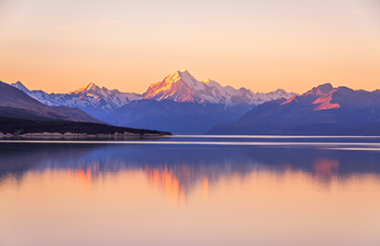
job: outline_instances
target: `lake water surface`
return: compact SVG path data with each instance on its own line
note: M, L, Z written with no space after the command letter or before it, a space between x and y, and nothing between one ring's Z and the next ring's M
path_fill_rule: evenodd
M336 137L196 136L175 136L156 140L114 141L31 141L0 140L0 246L56 245L273 245L380 245L380 137Z

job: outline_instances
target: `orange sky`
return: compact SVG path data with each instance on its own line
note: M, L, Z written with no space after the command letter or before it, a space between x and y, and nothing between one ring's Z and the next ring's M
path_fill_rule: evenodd
M316 85L329 82L336 86L343 85L356 89L374 90L380 87L380 2L376 0L274 0L260 1L238 0L215 1L211 0L195 1L152 0L140 1L91 1L1 0L0 7L0 80L10 83L20 80L30 89L40 89L50 92L66 92L74 90L90 82L112 89L142 93L151 83L161 80L167 75L184 67L199 80L210 78L222 84L248 88L255 92L267 92L280 88L301 93Z

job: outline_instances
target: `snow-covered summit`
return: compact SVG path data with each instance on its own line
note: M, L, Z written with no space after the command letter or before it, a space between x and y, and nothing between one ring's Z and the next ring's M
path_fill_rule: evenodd
M99 92L100 90L100 88L95 84L91 82L81 87L74 91L68 93L71 94L80 94L94 92Z
M276 91L268 93L255 93L245 88L236 89L230 86L226 86L224 87L217 82L209 79L202 81L198 81L185 69L174 72L166 77L162 81L151 84L147 90L143 95L143 99L155 99L159 101L161 100L168 99L178 102L191 102L189 101L215 103L229 105L244 104L255 105L260 104L266 101L277 99L280 97L289 98L296 93L288 93L280 89Z
M141 95L134 93L130 93L120 92L117 90L109 90L104 87L100 88L100 87L93 83L89 83L82 87L74 91L67 93L52 93L50 94L40 90L35 90L29 91L21 82L17 82L10 85L21 90L33 98L47 105L52 106L62 106L77 107L81 109L84 109L88 107L95 108L99 108L106 112L110 112L117 108L122 106L134 100L137 100L141 98Z
M99 101L104 100L110 109L120 107L132 101L140 99L141 95L134 93L121 92L115 89L114 90L110 90L104 87L100 88L100 87L93 83L89 83L84 86L76 90L68 93L74 96L81 98L91 97Z

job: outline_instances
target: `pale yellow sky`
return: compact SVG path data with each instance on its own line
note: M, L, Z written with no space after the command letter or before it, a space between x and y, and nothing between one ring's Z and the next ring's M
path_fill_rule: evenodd
M248 88L255 92L267 92L279 88L300 93L320 84L330 82L335 86L343 85L356 89L374 90L380 88L380 2L376 0L271 0L263 1L237 0L215 1L211 0L195 1L152 0L140 1L90 1L2 0L0 6L0 80L10 83L20 80L30 89L40 89L50 92L66 92L74 90L90 82L112 89L142 93L151 83L161 80L167 75L184 67L199 80L210 78L222 84Z

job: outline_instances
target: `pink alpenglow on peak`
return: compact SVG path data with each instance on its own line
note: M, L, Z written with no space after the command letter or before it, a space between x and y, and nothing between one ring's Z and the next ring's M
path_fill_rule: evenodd
M202 102L230 105L242 104L257 105L281 97L288 98L294 95L296 93L288 93L282 90L277 90L276 92L266 93L256 93L244 88L236 89L230 86L222 86L217 82L210 79L207 79L202 82L194 78L186 69L182 69L171 74L166 77L160 82L153 83L143 95L143 99L154 99L159 101L167 99L179 102L197 102L204 103Z
M281 106L292 102L293 101L297 102L296 95L294 95L287 100L282 103L281 102Z
M292 102L296 103L301 97L304 101L307 97L311 96L312 98L319 97L310 103L315 106L314 111L324 110L331 109L336 109L341 107L342 106L337 103L330 103L333 99L333 94L338 90L333 88L333 86L329 83L328 83L313 88L300 96L296 96L296 95L293 96L287 100L280 104L281 106L292 103Z
M91 90L100 90L100 88L96 85L93 83L91 82L87 84L74 91L68 93L71 94L79 94L89 92Z
M333 99L333 94L338 90L329 83L326 83L313 88L302 95L306 96L311 95L318 96L320 97L311 103L316 106L317 107L313 110L315 111L332 109L336 109L342 107L337 103L330 103Z
M332 103L331 104L333 93L338 90L334 89L328 93L324 94L312 103L318 105L314 110L314 111L331 109L338 108L342 107L337 103Z

